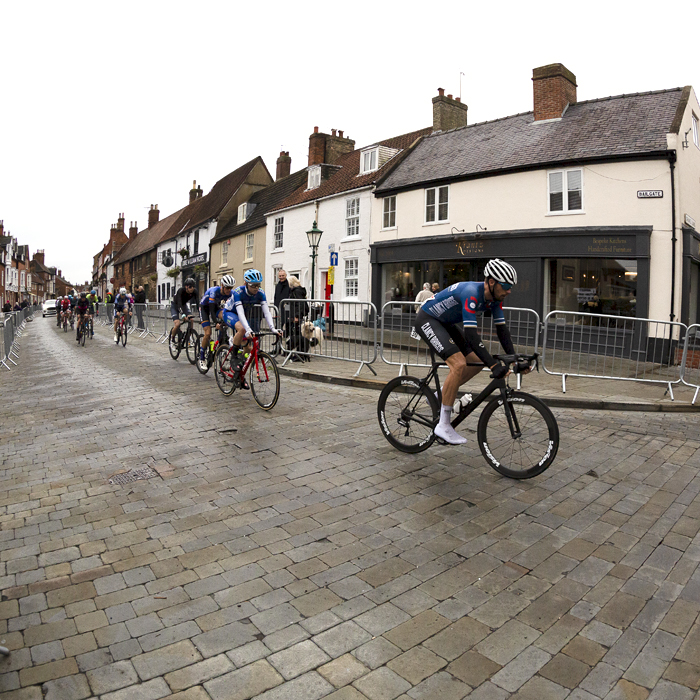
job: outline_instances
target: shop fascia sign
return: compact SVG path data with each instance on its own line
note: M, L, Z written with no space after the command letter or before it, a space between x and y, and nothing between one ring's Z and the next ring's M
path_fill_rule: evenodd
M652 198L663 198L663 190L638 190L637 193L637 198L643 199Z
M207 253L205 252L186 259L184 259L180 262L181 267L189 267L198 264L207 263Z

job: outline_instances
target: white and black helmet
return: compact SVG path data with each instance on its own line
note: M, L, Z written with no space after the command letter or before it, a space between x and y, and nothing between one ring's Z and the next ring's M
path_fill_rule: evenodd
M236 283L235 278L231 275L224 275L220 281L220 286L223 286L233 288Z
M498 259L492 259L487 264L484 270L484 277L487 278L491 277L498 282L513 285L517 284L517 273L514 267L508 263Z

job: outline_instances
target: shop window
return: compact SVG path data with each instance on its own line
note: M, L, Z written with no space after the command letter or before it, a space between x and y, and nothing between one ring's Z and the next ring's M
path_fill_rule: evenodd
M449 217L449 186L443 186L441 187L429 188L425 190L426 195L425 202L426 204L425 217L425 223L436 223L447 222Z
M345 260L345 297L359 297L359 269L358 258L349 258Z
M360 199L356 197L346 200L346 237L355 237L359 236L359 219Z
M574 170L566 170L549 172L548 177L548 191L549 213L557 213L578 212L582 210L582 170L578 169Z
M391 196L383 198L383 217L382 226L384 229L396 227L396 196Z
M284 222L284 217L279 217L275 219L274 226L274 249L281 249L283 246Z
M629 317L636 315L637 293L637 260L571 258L573 259L549 259L545 265L545 292L546 314L554 310L613 315Z

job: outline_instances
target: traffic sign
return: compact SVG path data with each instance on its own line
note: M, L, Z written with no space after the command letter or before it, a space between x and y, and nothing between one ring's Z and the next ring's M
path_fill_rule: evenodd
M331 252L330 255L330 265L333 266L337 266L338 262L338 253L336 252Z

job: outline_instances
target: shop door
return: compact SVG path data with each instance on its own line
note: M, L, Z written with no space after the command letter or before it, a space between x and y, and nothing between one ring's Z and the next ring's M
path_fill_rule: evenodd
M700 265L691 261L690 270L689 310L689 325L698 324L698 303L700 300L700 289L699 285L700 281Z

